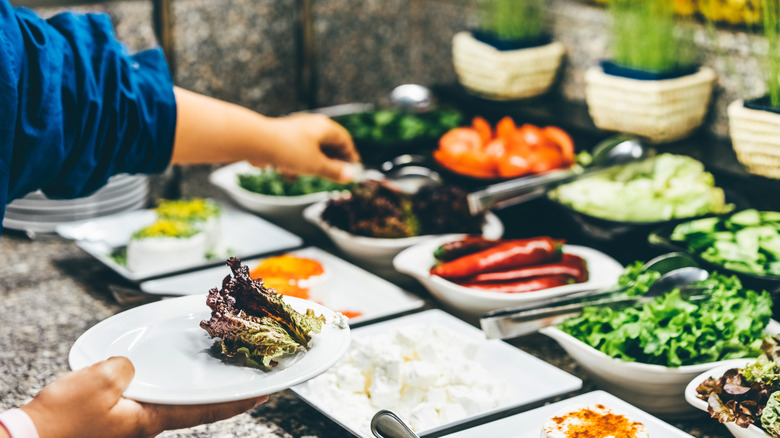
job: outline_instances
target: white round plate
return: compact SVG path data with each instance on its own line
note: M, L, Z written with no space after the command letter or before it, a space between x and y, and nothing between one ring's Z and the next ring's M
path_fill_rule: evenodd
M22 198L16 200L12 203L20 208L35 209L47 209L52 207L67 208L77 208L87 203L100 202L129 192L133 190L137 190L142 187L148 187L148 178L144 175L118 175L111 178L106 185L90 195L81 198L65 199L51 199L46 197L40 190L35 192L30 193ZM124 177L117 180L113 178Z
M202 294L160 301L134 308L113 316L95 325L77 339L70 351L69 362L72 369L77 370L113 356L125 356L131 360L135 368L135 376L124 394L125 397L144 402L181 405L227 402L274 393L306 381L322 373L339 360L349 347L350 333L348 328L338 328L330 322L337 316L334 312L316 303L291 297L284 297L285 302L301 313L310 307L317 314L324 314L330 323L324 325L321 333L313 337L313 345L308 351L280 364L270 371L230 364L211 354L210 349L215 341L198 325L201 321L210 319L211 309L206 306L206 294Z
M719 378L728 370L732 368L742 368L755 360L755 358L750 359L734 359L723 363L723 365L710 369L702 373L691 380L685 388L685 400L700 411L708 412L708 402L698 398L696 388L709 377ZM735 438L771 438L770 435L754 424L746 428L739 427L733 422L723 423ZM714 422L719 420L711 419Z
M44 233L51 233L55 231L58 226L68 224L74 220L61 220L57 217L55 221L50 217L43 217L32 220L19 219L14 217L13 213L7 212L2 225L5 228L27 232ZM122 212L128 212L140 209L146 206L146 199L142 198L132 204L124 205L120 208L104 211L99 214L92 214L94 218L106 216Z
M78 205L64 205L58 200L50 200L48 204L35 207L29 207L17 204L19 200L14 201L6 206L6 212L18 215L19 219L26 220L23 216L34 216L38 217L47 216L55 217L51 220L61 220L56 216L63 216L67 218L71 218L76 217L78 220L99 215L104 211L115 209L118 206L130 204L136 202L140 199L146 199L149 190L148 185L144 184L136 188L131 189L124 193L118 194L115 196L87 202L87 198L81 198L85 201Z

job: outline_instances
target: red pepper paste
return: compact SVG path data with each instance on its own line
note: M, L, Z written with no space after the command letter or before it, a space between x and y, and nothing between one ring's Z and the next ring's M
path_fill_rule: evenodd
M647 433L643 424L629 419L622 415L613 413L603 405L599 404L592 407L586 407L560 416L552 417L545 427L545 432L551 432L552 423L558 425L558 429L569 438L602 438L606 437L623 438L630 438L647 437Z

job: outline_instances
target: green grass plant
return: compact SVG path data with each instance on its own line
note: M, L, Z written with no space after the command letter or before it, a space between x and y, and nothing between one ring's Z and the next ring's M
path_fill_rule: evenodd
M626 67L656 72L666 72L695 65L697 58L693 38L693 29L689 26L685 26L681 19L675 16L673 0L610 0L609 8L613 21L611 31L612 54L614 62Z
M499 38L513 40L521 40L538 38L544 33L546 9L546 0L486 0L483 6L481 21L481 29Z
M767 78L766 78L769 97L771 106L780 108L780 0L762 0L762 16L763 32L767 42L766 70Z

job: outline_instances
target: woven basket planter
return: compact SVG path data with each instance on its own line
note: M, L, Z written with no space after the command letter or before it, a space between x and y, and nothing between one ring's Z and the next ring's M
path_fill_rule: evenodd
M533 97L547 92L553 83L564 52L564 46L558 42L535 47L502 51L473 37L471 32L464 31L453 36L453 57L454 67L461 84L472 93L493 100L509 100Z
M624 132L642 136L655 143L669 142L685 138L701 125L708 108L716 75L712 68L702 67L695 73L677 78L658 80L641 80L607 74L599 67L592 67L586 73L586 100L590 114L596 126L605 130Z
M780 179L780 114L768 111L746 108L742 99L733 102L728 106L729 128L733 147L740 162L752 173L771 178Z

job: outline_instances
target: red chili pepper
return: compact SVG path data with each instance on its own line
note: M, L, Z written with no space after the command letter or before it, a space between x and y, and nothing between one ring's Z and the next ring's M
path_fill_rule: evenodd
M573 278L576 283L581 283L587 281L588 273L584 260L577 256L569 254L564 254L561 261L555 263L534 265L501 271L482 273L467 280L471 283L492 282L504 282L529 278L556 275L565 275Z
M479 283L467 282L457 283L463 286L484 291L504 293L520 293L529 292L561 286L569 284L573 281L571 276L563 275L551 275L549 276L537 277L509 282L491 283Z
M449 279L469 277L485 272L497 271L519 266L531 265L554 260L560 255L560 245L550 237L535 237L537 238L507 241L491 248L462 257L442 264L431 269L431 274L440 276Z
M481 236L470 236L462 239L442 244L434 251L434 258L443 262L448 262L463 256L487 249L502 243L502 240L493 240L487 239Z

